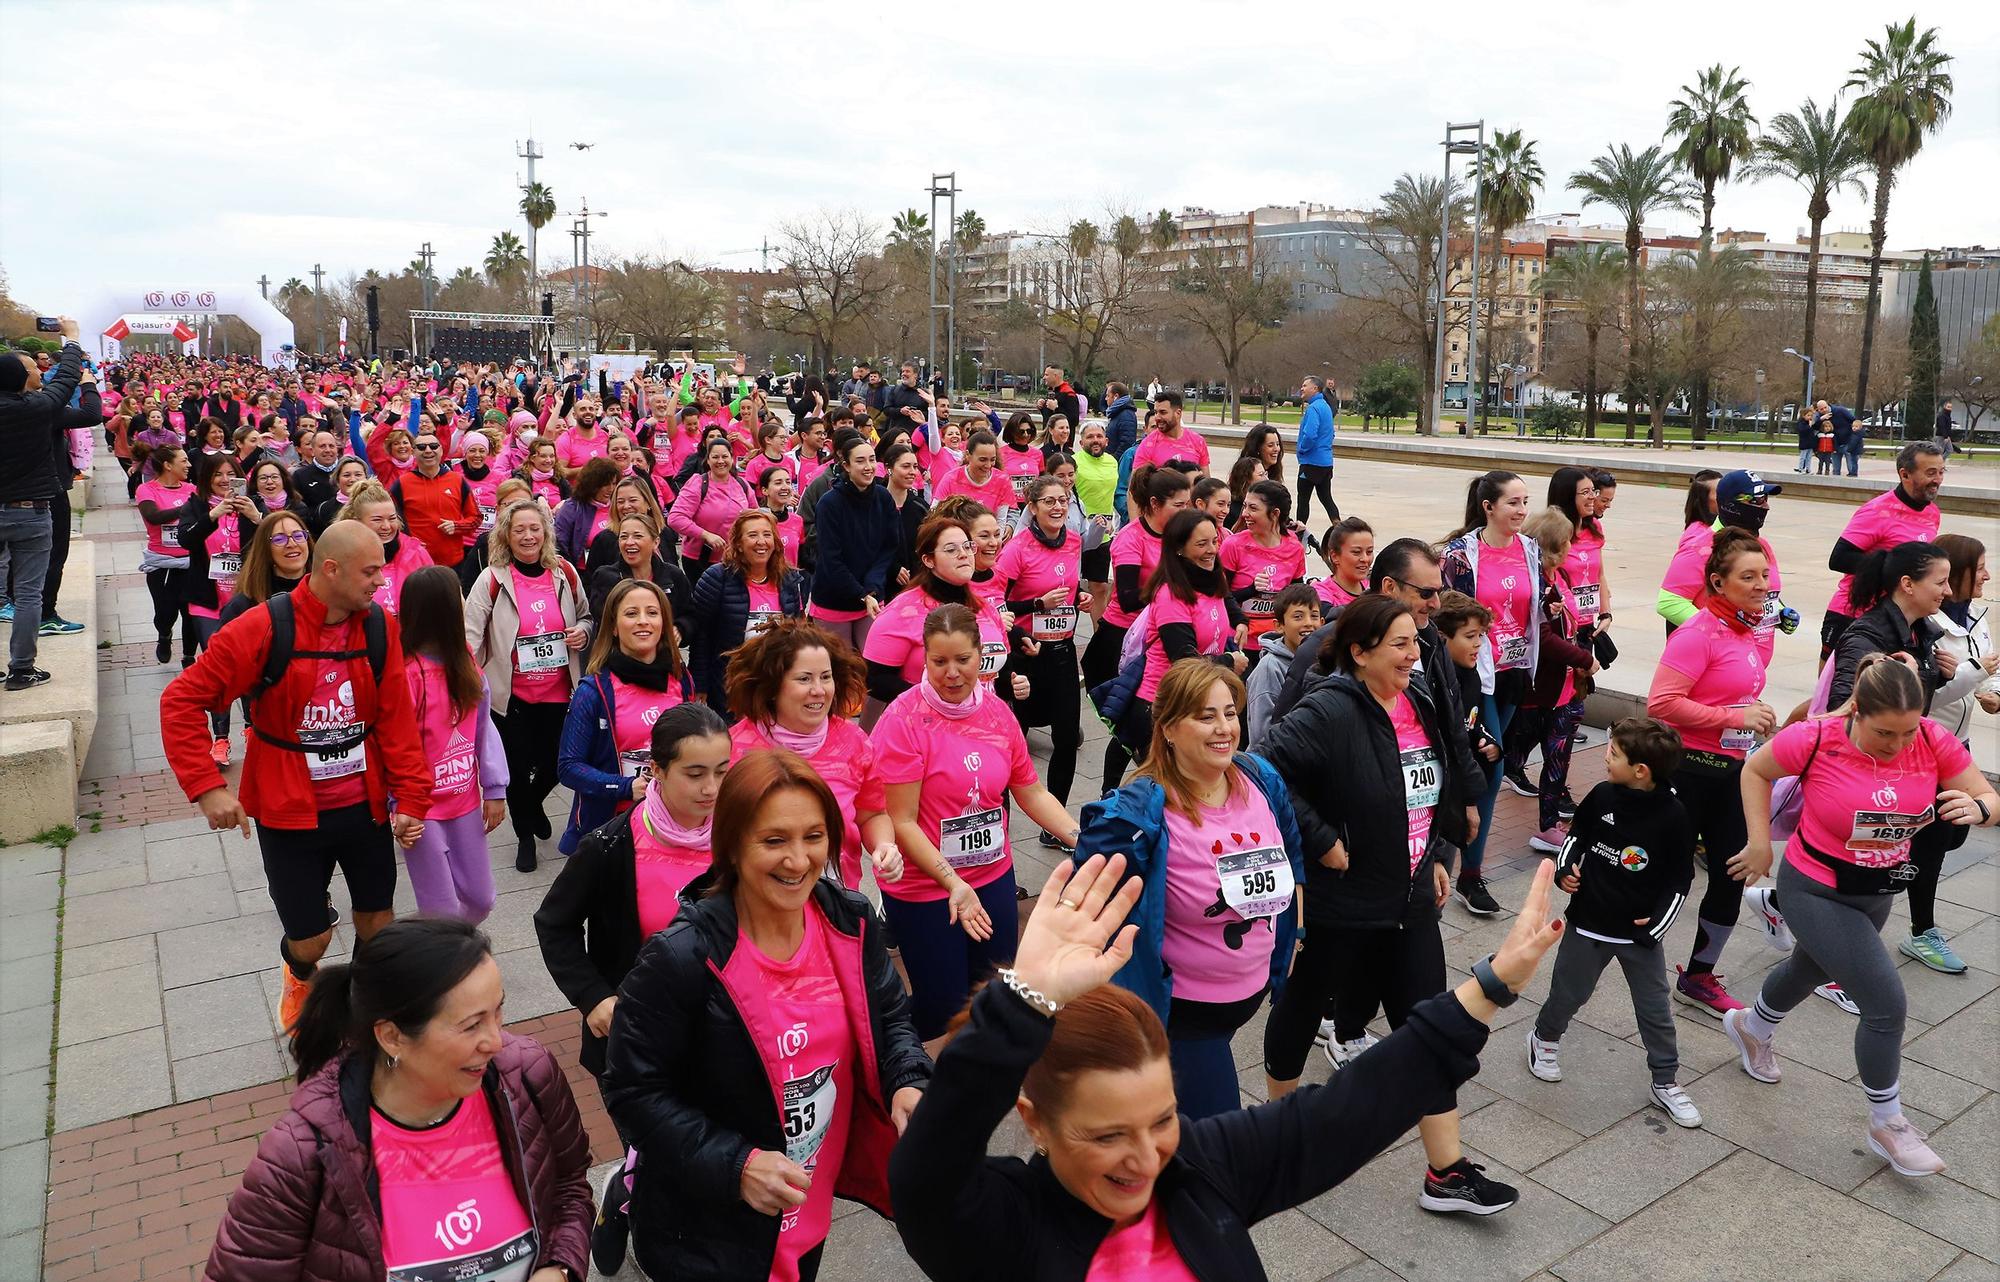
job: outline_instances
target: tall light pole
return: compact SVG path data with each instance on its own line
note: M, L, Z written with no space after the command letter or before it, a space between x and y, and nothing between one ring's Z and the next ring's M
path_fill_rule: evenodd
M418 254L422 264L420 275L420 283L424 308L429 311L434 305L432 264L436 255L430 242L425 241ZM434 346L434 331L433 322L426 320L424 329L426 352ZM412 352L412 358L416 359L418 354Z
M943 239L948 250L955 248L956 205L955 198L959 191L955 184L955 173L933 174L927 192L931 200L929 260L929 304L930 310L928 370L933 379L937 370L938 290L938 206L941 199L946 202L946 220ZM954 252L952 264L948 270L946 314L946 345L947 363L951 361L952 345L955 334L955 296L956 264ZM945 383L946 391L951 391L952 372L947 370Z
M570 215L573 219L572 237L579 247L578 254L579 265L585 297L585 308L589 331L582 346L588 349L595 345L595 292L589 269L588 242L593 234L589 225L591 217L608 217L608 211L590 209L586 196L582 201L580 210Z
M1806 408L1813 404L1813 392L1815 368L1815 362L1813 357L1801 353L1793 348L1788 347L1783 350L1784 354L1790 355L1802 360L1806 368L1805 395Z
M314 307L315 355L324 355L322 303L322 282L325 273L320 263L316 263L311 272L314 282Z
M1444 183L1441 201L1441 225L1434 284L1436 292L1436 334L1430 420L1430 434L1437 434L1443 413L1445 357L1447 347L1451 214L1452 205L1451 160L1454 155L1478 155L1483 148L1483 120L1467 124L1448 123L1442 144L1445 150ZM1477 141L1454 136L1465 133L1475 133ZM1474 300L1476 305L1476 275Z
M519 188L525 195L535 187L535 163L545 155L538 150L535 140L531 136L524 144L516 143L516 156L526 161L526 183ZM526 221L528 233L528 255L530 259L530 286L533 290L538 283L537 228L532 221Z

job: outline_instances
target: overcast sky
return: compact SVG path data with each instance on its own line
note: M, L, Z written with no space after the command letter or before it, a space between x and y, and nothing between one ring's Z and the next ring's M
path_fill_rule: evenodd
M932 170L950 170L990 229L1051 229L1108 207L1234 210L1302 200L1365 207L1404 170L1436 170L1442 121L1477 119L1536 138L1550 180L1537 212L1578 209L1562 181L1611 142L1657 142L1671 97L1709 63L1741 64L1759 118L1835 98L1864 41L1906 8L1839 0L1807 6L1725 2L1375 5L1014 0L998 5L797 2L505 5L454 0L393 4L80 0L38 18L37 57L12 57L0 86L0 256L16 299L55 312L100 286L195 287L306 275L316 260L334 274L401 267L429 239L443 274L478 262L498 230L519 232L516 143L534 130L560 210L607 209L592 255L660 250L723 266L754 267L763 236L819 206L855 208L879 221L920 204ZM2000 242L2000 13L1990 0L1929 0L1919 14L1956 58L1955 111L1895 186L1889 247ZM1804 195L1773 181L1722 190L1716 222L1787 238L1804 227ZM558 217L539 247L545 268L570 263L569 219ZM1852 195L1838 201L1828 229L1866 227L1870 208Z

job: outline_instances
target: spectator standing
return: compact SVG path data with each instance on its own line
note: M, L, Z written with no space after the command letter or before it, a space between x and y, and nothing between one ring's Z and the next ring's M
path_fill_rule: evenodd
M1944 456L1948 459L1955 449L1955 427L1952 410L1953 402L1948 399L1942 402L1935 420L1934 431L1936 442Z
M49 674L35 666L44 607L43 596L54 544L52 509L65 479L57 476L54 463L65 447L64 411L70 396L81 384L83 352L77 344L78 322L66 317L60 321L64 345L53 377L46 380L36 363L21 353L0 354L0 546L9 550L16 580L7 685L8 690L26 689L50 680ZM63 543L67 543L66 501ZM89 399L94 413L97 399L94 394Z
M1327 381L1317 376L1306 376L1301 383L1302 407L1297 449L1299 476L1298 519L1302 525L1309 524L1312 497L1317 493L1328 513L1328 520L1338 523L1341 514L1331 494L1332 450L1335 435L1334 390Z

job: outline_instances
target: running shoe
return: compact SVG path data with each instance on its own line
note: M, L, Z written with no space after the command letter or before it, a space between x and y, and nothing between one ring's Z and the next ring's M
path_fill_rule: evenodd
M1759 1040L1749 1033L1743 1022L1747 1012L1741 1008L1724 1013L1722 1023L1725 1033L1736 1048L1744 1071L1755 1080L1775 1084L1781 1080L1781 1072L1770 1039Z
M612 1171L606 1181L599 1202L599 1211L591 1232L591 1257L597 1273L607 1277L617 1274L625 1261L629 1240L629 1209L625 1167L621 1164Z
M1323 1048L1327 1059L1334 1069L1338 1070L1347 1066L1359 1055L1377 1043L1378 1039L1372 1035L1364 1032L1362 1037L1348 1041L1327 1040Z
M1577 804L1573 796L1565 785L1557 801L1557 813L1560 820L1567 821L1572 820L1577 808Z
M1795 939L1783 916L1772 903L1776 891L1770 887L1750 887L1743 892L1743 900L1756 916L1771 946L1779 952L1789 954L1795 949Z
M1518 1192L1514 1187L1485 1177L1483 1166L1462 1158L1441 1173L1427 1169L1419 1201L1422 1209L1440 1213L1464 1213L1482 1216L1495 1214L1511 1207L1518 1201Z
M7 622L11 623L14 617L14 607L13 603L9 602L0 606L0 622Z
M1882 1125L1869 1127L1868 1146L1899 1174L1911 1178L1920 1178L1946 1170L1945 1164L1929 1146L1925 1135L1913 1127L1903 1115L1899 1114Z
M1559 1061L1559 1042L1545 1041L1537 1037L1531 1024L1527 1031L1528 1065L1532 1075L1545 1082L1560 1082L1564 1076Z
M1677 1125L1690 1129L1702 1127L1702 1119L1698 1109L1682 1087L1677 1084L1671 1083L1665 1085L1653 1084L1650 1089L1651 1102L1665 1111Z
M1955 975L1964 973L1968 967L1955 953L1937 927L1932 927L1927 931L1907 937L1900 942L1899 951L1935 971Z
M310 988L309 981L297 979L289 964L281 962L282 986L280 1009L281 1032L288 1037L296 1025Z
M1674 993L1678 999L1720 1020L1728 1011L1745 1009L1745 1005L1728 993L1722 981L1723 977L1712 972L1693 973L1676 966L1678 976Z
M1555 825L1531 836L1527 843L1531 850L1551 855L1559 854L1568 837L1568 824L1559 821Z
M29 689L52 680L51 675L48 671L32 667L26 670L10 672L5 681L5 689L15 691Z
M155 652L157 663L165 664L171 661L173 648L171 635L163 634L157 640Z
M1830 982L1814 988L1814 993L1833 1003L1844 1012L1857 1017L1861 1014L1859 1006L1850 996L1846 994L1839 984Z
M68 620L59 615L52 615L43 620L39 628L39 635L44 636L68 635L83 632L86 625Z
M1330 1018L1320 1020L1314 1039L1316 1044L1324 1046L1331 1044L1335 1039L1335 1020Z
M1459 879L1455 885L1454 896L1468 912L1480 916L1496 915L1501 908L1490 893L1485 878L1476 876L1469 879Z
M1507 787L1519 796L1530 798L1537 798L1540 792L1526 777L1524 768L1508 772L1503 772L1503 781Z
M210 755L213 762L218 768L225 768L230 764L231 746L229 738L225 736L213 740Z
M1048 832L1044 831L1038 834L1038 841L1041 846L1067 856L1075 854L1074 848Z

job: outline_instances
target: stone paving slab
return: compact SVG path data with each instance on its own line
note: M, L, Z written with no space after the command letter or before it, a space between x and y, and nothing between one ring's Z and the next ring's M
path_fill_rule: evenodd
M1955 1258L1955 1247L1749 1152L1741 1152L1708 1170L1550 1267L1565 1282L1711 1282L1715 1279L1780 1276L1769 1271L1782 1260L1784 1276L1827 1282L1875 1282L1932 1277Z

